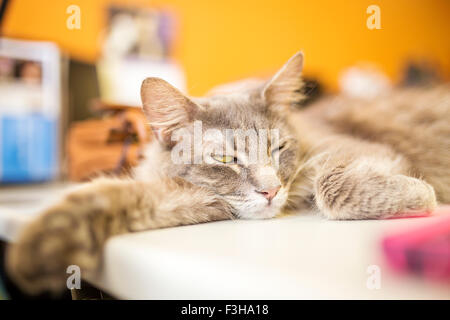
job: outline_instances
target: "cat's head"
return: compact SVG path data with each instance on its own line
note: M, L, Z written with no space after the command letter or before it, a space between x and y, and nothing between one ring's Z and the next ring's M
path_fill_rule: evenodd
M144 111L160 146L159 151L166 154L166 172L181 177L194 184L208 188L224 198L233 207L235 215L241 218L254 219L274 217L286 203L288 196L288 187L295 173L298 162L298 144L294 133L287 120L290 106L300 101L301 97L303 54L299 52L284 65L272 79L259 83L232 87L236 90L226 90L205 98L189 98L163 80L156 78L148 78L142 83L141 93Z

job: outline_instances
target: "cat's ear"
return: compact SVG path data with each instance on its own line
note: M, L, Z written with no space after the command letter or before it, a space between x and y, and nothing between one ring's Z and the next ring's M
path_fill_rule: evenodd
M303 66L303 53L300 51L290 58L286 64L279 70L265 86L262 92L262 97L266 101L268 106L280 109L283 109L295 103L298 103L303 97L301 91L303 84L302 77L301 77Z
M183 94L178 90L162 79L151 77L144 80L141 87L141 97L143 106L143 110L149 122L156 137L162 144L170 146L173 144L171 140L171 135L174 130L183 127L194 120L193 118L199 107L199 106Z

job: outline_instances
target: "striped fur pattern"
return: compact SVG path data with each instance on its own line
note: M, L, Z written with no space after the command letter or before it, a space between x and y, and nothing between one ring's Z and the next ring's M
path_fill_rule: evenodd
M8 251L7 268L11 276L22 288L31 293L47 290L57 291L64 288L67 265L80 265L83 274L94 276L101 266L103 246L109 237L130 232L236 218L251 219L271 218L283 212L297 212L305 208L315 208L327 219L374 219L431 213L438 202L450 204L450 89L448 85L431 88L396 90L377 100L367 101L339 97L323 99L303 111L295 111L293 107L301 98L303 54L298 53L269 81L257 80L245 81L216 88L208 97L190 99L161 79L151 78L144 81L141 90L143 107L157 138L147 148L145 160L136 168L133 177L124 180L105 178L91 182L70 194L45 212L27 227ZM171 134L182 127L192 133L194 120L202 121L204 129L280 129L279 145L268 147L268 154L276 147L279 153L279 167L270 162L253 165L231 163L173 164L170 153L178 144L171 139ZM260 190L278 188L274 197L268 200Z

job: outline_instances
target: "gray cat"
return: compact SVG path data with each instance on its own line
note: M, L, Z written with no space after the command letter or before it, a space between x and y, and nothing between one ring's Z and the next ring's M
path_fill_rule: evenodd
M146 78L141 87L143 107L156 138L147 148L146 158L135 170L132 179L97 179L67 196L24 229L17 242L8 249L7 267L13 279L27 292L36 293L46 289L57 291L64 287L67 265L77 264L85 274L94 273L98 268L104 243L111 236L130 232L236 218L263 219L312 207L328 219L371 219L430 214L438 202L450 203L450 89L448 85L425 89L396 90L374 101L364 101L338 97L322 100L303 111L295 111L291 106L301 101L303 54L297 52L270 81L250 80L220 87L206 98L188 98L162 79Z

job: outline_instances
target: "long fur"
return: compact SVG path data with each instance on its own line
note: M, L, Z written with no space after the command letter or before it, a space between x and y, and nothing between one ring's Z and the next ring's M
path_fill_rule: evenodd
M292 111L292 105L300 99L302 56L299 52L268 82L242 82L234 92L231 85L226 87L226 93L216 90L214 95L200 99L188 98L161 79L151 78L144 82L142 88L143 107L158 138L147 147L146 158L135 170L132 178L123 180L113 179L96 180L75 191L44 212L26 228L7 252L7 269L12 278L27 292L36 293L45 290L58 291L64 287L67 266L74 264L80 266L84 275L94 274L100 267L104 243L109 237L124 233L235 218L270 218L282 212L297 211L306 208L318 208L321 214L330 219L373 219L430 213L439 202L450 203L450 89L448 85L424 89L395 90L384 97L373 101L364 101L338 97L323 100L303 111ZM278 128L280 132L279 167L269 164L248 166L235 164L191 164L175 165L170 159L171 149L175 146L169 135L178 128L188 128L191 133L193 119L201 120L205 127L219 130L256 128L269 129ZM269 184L279 184L279 193L269 202L257 191Z

